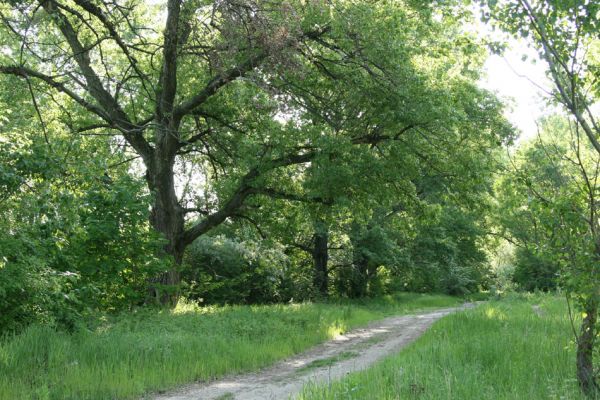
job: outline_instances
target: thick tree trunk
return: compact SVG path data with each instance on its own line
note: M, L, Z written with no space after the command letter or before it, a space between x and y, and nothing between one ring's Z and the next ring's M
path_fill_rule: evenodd
M152 209L151 220L154 229L163 235L167 242L163 248L164 254L171 257L172 264L170 269L151 280L150 289L150 295L153 302L164 305L169 305L174 306L177 302L179 295L178 287L180 283L180 267L182 263L185 247L182 240L183 228L183 216L171 215L162 208L155 204Z
M150 286L150 293L153 301L161 304L175 306L179 296L178 286L180 282L180 269L186 244L184 240L184 211L180 205L175 192L174 171L175 149L170 147L167 140L163 146L158 145L155 152L155 156L147 171L147 180L150 188L154 194L154 201L150 218L153 228L163 236L166 241L164 248L164 253L172 258L172 264L171 268L153 279Z
M598 394L598 386L595 379L594 371L593 354L595 342L597 317L598 313L598 303L596 298L588 301L585 307L585 316L582 321L581 330L577 346L577 376L579 384L583 392L590 398L595 398Z
M314 272L313 285L319 296L326 298L328 295L328 260L329 256L328 251L328 240L329 236L328 227L323 221L320 221L315 224L315 230L312 256L313 258Z

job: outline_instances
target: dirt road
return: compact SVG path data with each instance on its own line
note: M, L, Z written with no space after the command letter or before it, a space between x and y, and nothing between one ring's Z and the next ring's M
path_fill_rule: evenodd
M416 339L423 333L437 320L451 313L472 307L472 304L466 304L460 307L441 309L418 314L393 317L371 323L367 327L355 329L333 340L326 342L298 355L257 372L228 377L208 383L191 385L166 394L150 397L156 400L250 400L287 399L299 393L306 383L324 384L339 379L349 373L367 368L377 361L396 352Z

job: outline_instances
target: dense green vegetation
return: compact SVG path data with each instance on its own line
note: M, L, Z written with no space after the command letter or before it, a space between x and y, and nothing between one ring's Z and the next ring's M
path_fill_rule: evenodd
M510 296L501 300L495 300L471 310L449 316L435 323L433 327L413 344L398 354L387 359L367 371L353 374L339 382L334 382L328 387L305 387L301 400L353 399L461 399L583 399L575 378L575 366L572 360L576 351L565 299L552 295L529 295L524 296Z
M0 322L2 395L15 396L23 391L36 398L127 397L160 387L261 366L326 338L331 323L341 318L348 327L401 309L368 300L405 292L471 296L519 291L561 291L572 302L577 321L575 375L584 394L596 397L600 293L600 198L600 127L596 109L600 92L600 3L587 0L493 0L476 2L457 0L164 0L0 0ZM514 143L519 133L504 117L509 110L500 98L480 86L487 55L502 52L508 37L521 39L538 52L553 86L536 138ZM480 310L439 324L448 329L465 317L464 336L483 335L498 318L482 321ZM260 355L248 334L261 327L272 327L273 340ZM205 347L224 352L218 362L198 363L183 348L201 353ZM515 321L525 321L524 304L493 304ZM471 28L478 17L499 35L485 38ZM288 316L312 328L307 332L284 330ZM123 364L114 361L130 346L132 351ZM430 333L427 340L441 340L444 329ZM496 348L477 348L482 358ZM182 302L194 310L178 315ZM414 383L412 396L420 395L422 385ZM545 385L535 395L553 395ZM448 355L462 345L450 342ZM328 305L294 305L312 301ZM25 377L22 369L38 371Z
M17 336L7 336L0 343L0 399L65 399L82 400L135 399L147 392L161 390L197 380L208 380L227 374L263 367L344 332L351 328L389 315L406 313L421 309L445 307L460 304L460 299L439 295L404 294L369 300L263 306L198 307L191 304L181 304L173 310L158 312L151 310L109 317L90 330L82 330L72 334L41 326L32 326Z
M486 51L484 43L462 26L472 15L462 2L369 2L171 1L165 3L76 1L72 4L56 1L1 2L0 103L4 115L0 121L0 187L0 333L19 332L33 322L74 331L96 313L113 313L146 305L174 306L181 297L200 304L261 304L327 298L363 298L403 291L469 294L487 288L493 275L488 262L487 214L491 208L494 174L501 166L502 145L510 142L515 132L502 115L503 105L494 95L476 86ZM159 23L166 27L160 33L152 28Z

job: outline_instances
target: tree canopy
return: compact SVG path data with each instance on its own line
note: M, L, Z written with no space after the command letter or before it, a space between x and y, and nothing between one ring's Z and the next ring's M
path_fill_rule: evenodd
M0 57L5 115L1 128L6 157L2 174L8 241L22 234L30 237L49 271L59 271L60 279L76 274L75 291L98 291L103 306L143 301L175 302L182 286L191 287L199 283L182 282L182 276L199 278L198 271L183 262L186 248L205 235L246 243L266 241L281 247L294 274L305 274L325 297L329 293L327 260L335 260L339 294L363 296L382 265L396 274L414 257L441 270L461 277L462 260L450 269L435 251L424 257L419 246L412 251L407 243L430 229L441 230L421 245L447 241L445 230L455 223L444 216L448 211L466 224L445 250L451 258L468 255L482 269L479 214L492 186L491 175L497 167L497 149L513 135L502 115L502 103L476 85L485 55L483 44L461 27L469 12L460 3L311 1L170 1L166 3L83 1L53 1L3 2L1 6L3 47ZM480 274L466 273L466 281L448 286L448 291L473 289L482 282ZM404 284L422 288L447 288L436 280L413 278ZM29 250L12 248L11 263L20 263ZM433 216L442 225L425 227ZM245 261L238 268L255 268ZM49 243L36 244L44 236Z

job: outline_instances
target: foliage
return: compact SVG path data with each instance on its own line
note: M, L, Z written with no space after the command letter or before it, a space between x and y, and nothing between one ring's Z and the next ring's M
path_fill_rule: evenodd
M69 247L62 252L60 263L71 265L81 276L81 295L86 297L86 304L93 304L97 300L101 309L119 310L132 305L141 304L147 296L145 292L149 279L168 267L167 263L159 257L163 241L149 226L148 219L149 196L141 190L141 183L127 175L113 179L104 177L110 181L90 188L83 196L78 210L79 224L76 228Z
M77 324L80 316L81 306L73 291L73 287L77 281L76 274L59 272L47 267L44 261L34 256L26 255L16 255L13 248L9 253L4 246L8 243L2 241L0 248L6 256L0 263L0 334L20 331L33 322L43 323L52 326L58 325L72 330ZM20 258L18 262L10 261L16 257Z
M490 285L490 294L495 296L500 294L512 292L516 291L517 287L514 281L514 275L516 267L515 256L515 246L509 242L504 240L502 241L498 241L493 248L494 253L491 257L491 265L492 273Z
M393 241L392 232L380 226L369 226L365 227L355 224L350 234L350 239L352 246L352 257L350 265L340 269L335 278L335 284L337 292L342 295L346 295L351 298L382 295L388 292L385 281L389 280L390 270L397 265L396 259L400 256L401 248Z
M204 304L247 304L298 301L329 296L358 298L408 290L467 294L487 285L485 215L501 146L511 141L513 130L503 117L503 103L477 85L485 57L485 45L463 28L472 16L462 1L270 1L266 0L197 2L172 0L165 4L139 2L30 0L21 2L0 1L0 236L2 331L17 331L36 321L74 328L82 316L132 309L148 302L174 303L179 295ZM325 285L317 285L317 259L323 260ZM316 256L317 235L321 238L321 254Z
M19 168L10 161L1 169L2 185L12 190L32 179L51 180L39 174L64 166L74 153L80 168L77 185L84 191L102 190L102 177L107 173L115 183L100 194L67 193L74 201L107 202L105 214L98 208L73 217L72 225L95 221L96 231L78 238L80 248L96 248L94 235L106 257L71 253L81 264L82 282L102 280L101 295L114 290L110 278L127 282L111 300L102 299L103 306L118 308L142 296L144 281L152 280L151 290L160 302L173 302L182 277L180 265L186 248L204 235L213 235L237 218L257 222L258 228L287 213L285 201L320 203L304 206L288 237L276 241L291 246L298 231L307 242L312 238L309 227L326 220L336 241L352 240L351 224L367 224L379 202L385 209L414 197L414 180L435 169L450 180L456 194L483 193L493 167L494 151L513 134L502 115L502 105L492 94L476 86L485 55L484 46L462 27L471 15L461 1L385 1L376 3L361 1L268 1L168 2L165 10L160 4L100 2L2 2L0 70L7 97L14 96L17 107L9 106L11 116L25 110L7 122L12 133L28 127L28 140L41 147L55 163L37 155L26 178L13 176ZM354 270L352 296L366 295L363 279L382 264L395 264L391 240L385 255L368 245L356 246ZM149 204L151 229L166 241L156 251L155 234L145 234L138 201ZM463 273L454 273L448 291L462 291ZM130 241L120 235L146 238L134 252ZM156 259L166 253L173 263L166 271ZM133 207L132 213L119 213L110 201ZM292 269L303 269L305 262L301 258L292 260ZM174 289L169 295L159 296L161 284ZM365 245L369 235L387 236L365 228ZM266 217L261 208L269 208L278 216ZM121 195L128 190L136 195L130 200ZM112 256L119 260L107 267L106 260ZM332 223L334 216L342 216L339 224ZM121 240L125 251L113 245ZM128 174L138 187L126 182ZM348 258L350 250L336 258Z
M18 330L37 320L74 329L81 316L95 310L116 310L139 304L144 300L148 277L165 268L165 263L156 256L162 242L148 227L148 195L140 190L140 182L121 170L112 170L113 177L106 175L106 169L86 157L85 153L93 148L98 152L110 150L110 143L69 142L67 154L62 154L58 140L51 149L47 145L29 146L26 140L35 140L35 135L25 132L18 141L7 143L8 157L5 164L9 169L13 188L6 193L0 211L1 218L0 247L0 292L3 322L1 332Z
M590 202L594 195L596 178L594 174L597 156L589 143L580 141L578 134L568 120L555 116L542 121L540 136L521 148L512 162L517 169L514 174L505 176L499 183L499 222L520 245L521 249L517 253L517 276L527 288L534 287L545 289L556 287L559 277L561 286L575 294L593 290L583 286L594 285L593 268L597 238L591 218L595 218L594 204Z
M210 237L199 238L187 251L185 263L187 269L184 273L184 280L188 285L184 292L185 298L205 304L252 304L288 301L290 297L281 297L288 294L282 291L282 284L285 280L289 262L283 252L265 243L246 242L238 242L222 236Z
M549 76L553 83L552 101L561 105L571 118L568 122L571 140L566 146L564 138L548 152L542 143L538 150L546 160L538 161L537 166L546 166L542 172L552 172L550 183L553 189L549 194L545 189L541 198L534 183L525 178L525 184L531 189L536 200L529 208L535 222L539 218L542 222L542 232L535 232L542 245L542 253L555 253L546 259L560 264L564 286L569 294L576 300L575 305L585 313L577 340L577 378L584 393L590 397L596 397L599 391L594 363L599 311L599 285L592 266L598 263L599 250L596 231L598 224L596 200L598 172L590 152L600 155L600 130L593 106L598 97L598 39L597 32L600 25L600 15L597 2L584 1L520 0L516 2L489 1L490 15L501 28L514 35L526 39L538 52L547 65ZM566 130L563 124L552 128L565 135ZM570 154L566 155L556 151L560 147ZM574 241L573 236L583 236L581 241Z
M478 242L482 236L481 229L473 215L454 207L446 207L435 210L429 214L417 233L411 247L410 265L411 270L410 277L406 284L409 289L424 291L440 291L452 294L466 294L477 291L481 287L487 284L489 269L486 256L482 246Z
M577 340L577 376L584 392L590 396L595 396L595 375L593 364L595 349L598 289L599 285L596 270L599 255L598 216L596 196L598 192L598 154L588 140L582 141L578 123L556 116L542 122L540 134L536 141L520 149L513 161L515 174L505 176L500 183L500 199L499 220L514 242L521 246L515 278L528 287L551 288L560 284L584 316Z
M526 249L520 248L516 250L515 259L516 267L513 274L513 280L522 289L528 291L542 290L543 291L553 291L558 288L559 274L559 265L553 260L538 254Z

